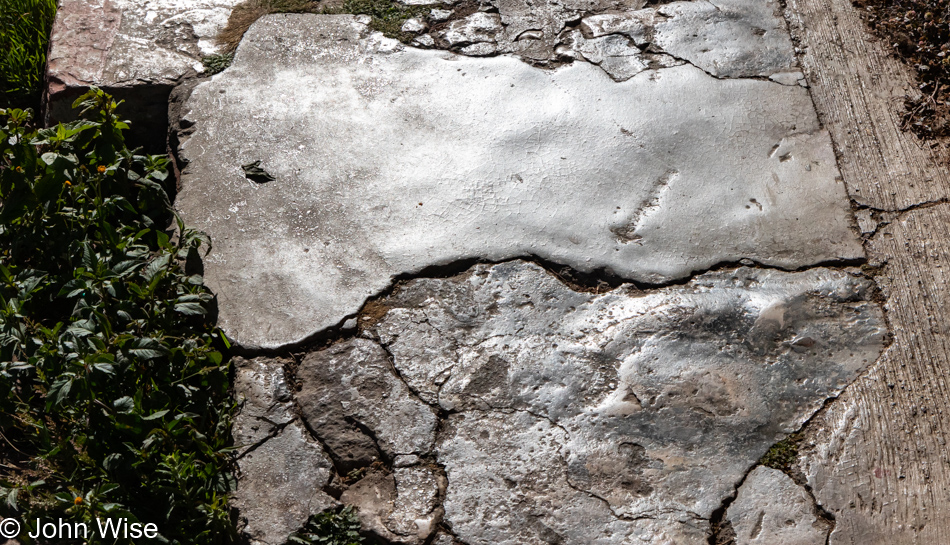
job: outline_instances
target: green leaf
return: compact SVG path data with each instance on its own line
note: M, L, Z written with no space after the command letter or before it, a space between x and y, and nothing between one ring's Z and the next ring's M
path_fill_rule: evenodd
M131 397L127 396L123 396L113 402L113 406L118 412L122 413L126 413L130 412L134 409L135 405L134 401Z
M175 311L185 315L205 315L207 312L202 303L194 302L175 303L174 309Z
M47 395L47 406L50 407L57 406L67 399L73 384L73 377L59 377L52 385Z
M141 419L148 421L158 419L164 416L169 413L169 410L161 410L151 414Z

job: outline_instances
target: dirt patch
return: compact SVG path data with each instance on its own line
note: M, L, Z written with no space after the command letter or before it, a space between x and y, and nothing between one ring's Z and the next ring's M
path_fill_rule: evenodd
M223 48L225 53L233 53L247 29L258 19L264 15L272 13L321 13L321 2L310 0L248 0L233 9L226 26L217 36L217 41Z
M854 0L853 5L860 10L865 20L875 33L889 42L894 54L909 64L917 74L922 98L905 98L905 111L901 129L912 131L921 138L950 137L950 0Z

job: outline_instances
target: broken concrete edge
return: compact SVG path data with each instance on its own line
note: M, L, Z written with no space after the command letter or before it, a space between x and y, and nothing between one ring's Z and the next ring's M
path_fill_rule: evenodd
M495 265L517 261L524 261L538 265L573 291L598 294L622 288L639 292L645 292L671 287L687 285L700 275L745 267L786 272L802 272L818 268L823 268L843 271L853 276L874 279L869 273L867 259L844 259L819 262L794 268L786 268L759 263L747 258L736 261L724 261L667 282L651 283L624 278L607 269L584 272L539 256L529 254L498 260L476 258L459 260L451 263L428 266L418 271L402 273L393 277L386 288L365 299L359 310L342 318L337 324L317 331L297 341L285 343L275 346L263 346L241 343L229 337L234 355L250 358L265 356L278 357L304 353L324 348L333 344L359 336L381 316L376 306L377 302L390 296L406 283L416 279L433 278L446 278L464 274L476 265ZM884 300L875 282L875 288L871 295L873 301L880 302Z

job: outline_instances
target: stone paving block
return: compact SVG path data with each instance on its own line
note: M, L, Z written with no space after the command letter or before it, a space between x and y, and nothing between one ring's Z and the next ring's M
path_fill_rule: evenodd
M426 391L449 416L441 428L434 450L447 475L446 520L465 543L542 543L547 530L529 525L532 515L570 543L625 543L622 538L667 533L672 541L690 543L693 527L708 519L772 444L801 425L876 359L884 348L886 329L881 308L870 300L870 283L842 272L818 268L796 274L748 268L703 274L685 285L644 292L621 288L599 295L574 291L536 265L516 261L493 266L477 266L459 278L414 280L378 303L387 312L371 331L392 355L394 366L413 391ZM440 342L420 343L417 330L431 330ZM439 346L445 347L441 358L434 355Z
M169 92L183 77L204 72L201 58L218 52L214 37L226 24L232 8L244 0L61 0L51 34L47 73L47 122L52 123L73 119L76 115L71 105L75 98L92 86L101 87L129 104L120 112L133 122L133 140L159 152L164 152Z
M309 353L297 374L302 386L297 399L315 434L332 449L350 442L347 425L354 422L370 444L392 443L394 424L404 445L415 445L415 454L398 456L391 465L367 458L340 500L358 506L366 529L392 542L417 543L430 539L440 521L467 545L569 545L651 543L706 544L710 519L772 444L799 427L874 361L884 348L886 329L881 308L871 300L871 282L845 272L821 268L792 273L748 267L701 274L686 284L641 292L629 285L599 294L573 290L538 265L517 260L497 265L478 265L454 277L417 279L404 283L391 295L378 299L363 336ZM782 535L787 512L802 489L793 484L773 500L762 535ZM738 529L746 532L747 496L757 494L759 471L746 480L730 512ZM269 463L276 471L284 461L277 459Z
M605 269L627 279L661 284L722 263L746 259L787 269L863 256L828 135L820 128L806 89L753 79L716 79L689 64L645 71L620 84L586 61L544 71L511 57L476 58L410 48L383 38L349 16L271 15L257 21L245 37L230 69L197 87L185 107L185 120L195 131L182 142L181 155L187 162L177 205L187 223L210 234L216 245L206 261L206 278L219 297L221 326L243 346L272 348L303 340L346 319L399 276L471 259L501 260L532 255L585 272ZM276 180L259 184L247 178L242 167L256 161Z
M283 360L262 357L250 359L235 357L233 361L234 367L234 388L239 406L232 425L232 437L241 454L256 445L293 420L293 402L291 386L285 381L283 366L287 363Z

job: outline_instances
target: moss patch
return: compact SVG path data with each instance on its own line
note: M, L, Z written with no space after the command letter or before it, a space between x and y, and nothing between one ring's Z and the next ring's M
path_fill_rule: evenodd
M798 458L799 446L804 437L801 433L794 433L772 446L760 460L760 464L771 468L783 471L788 471Z
M432 9L432 5L414 6L407 6L391 0L345 0L339 8L329 8L323 13L330 13L368 15L372 18L370 28L383 34L387 37L395 39L408 43L416 34L402 32L401 28L406 21L411 18L424 16Z
M212 75L220 73L228 67L233 60L234 54L233 53L226 53L208 56L201 60L207 74Z

